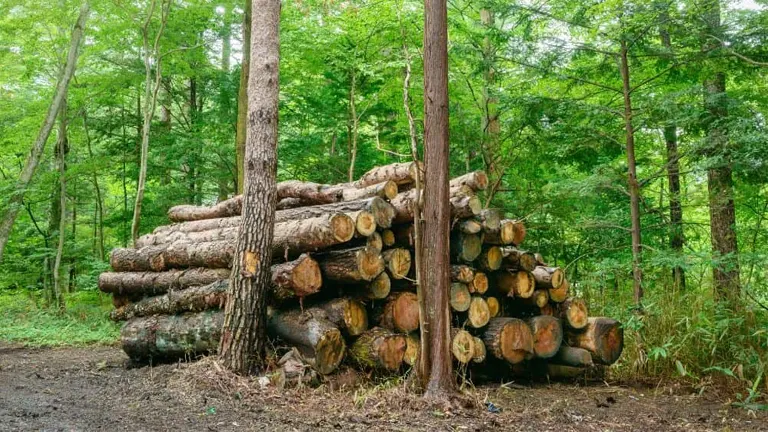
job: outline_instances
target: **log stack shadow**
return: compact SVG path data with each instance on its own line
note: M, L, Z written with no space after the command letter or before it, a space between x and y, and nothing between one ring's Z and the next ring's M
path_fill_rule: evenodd
M278 183L278 208L275 221L267 329L276 346L291 346L320 374L331 374L343 363L365 371L397 373L415 365L419 350L419 309L413 264L413 206L418 197L413 186L416 163L397 163L372 169L354 183L326 185L292 180ZM615 363L623 350L622 324L607 317L589 317L586 302L574 296L563 269L545 264L541 255L524 250L525 225L495 209L482 209L478 196L487 186L487 176L480 170L452 179L450 204L453 221L451 235L450 304L452 316L451 351L455 363L479 378L498 379L511 375L536 375L551 378L569 378L595 372L595 368ZM109 258L113 271L100 274L99 289L113 295L112 320L125 322L121 331L122 348L132 359L142 361L212 353L217 349L243 199L239 196L211 206L175 206L168 211L171 223L139 238L136 248L115 249Z

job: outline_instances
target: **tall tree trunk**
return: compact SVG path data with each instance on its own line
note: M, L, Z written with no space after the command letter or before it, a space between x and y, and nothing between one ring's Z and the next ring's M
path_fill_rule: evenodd
M21 207L24 194L37 168L47 140L53 127L61 105L67 94L69 83L74 73L79 52L80 44L90 9L89 4L86 0L82 5L72 33L70 46L63 71L57 83L55 94L47 112L43 123L33 145L16 187L11 193L0 222L0 261L2 261L5 246L10 236L13 225Z
M424 209L423 263L429 271L423 273L419 284L420 296L426 315L420 317L422 343L418 371L426 396L441 397L454 391L455 384L452 372L449 298L450 286L450 218L448 165L449 161L447 33L447 4L445 0L425 0L424 7L424 117L425 174Z
M351 133L349 155L348 182L353 182L355 178L354 173L358 148L358 119L355 99L356 97L357 75L354 65L350 72L350 77L349 110Z
M246 0L243 27L243 41L242 62L239 86L237 109L236 144L236 163L237 183L236 188L237 194L243 194L244 176L244 168L246 137L246 127L248 107L247 105L248 99L247 92L249 79L251 40L251 11L252 9L251 0Z
M279 34L280 0L253 0L251 73L249 78L248 99L248 114L249 124L245 164L245 191L243 201L242 220L233 262L221 341L219 347L221 358L226 367L238 373L249 374L262 366L266 335L266 296L271 278L272 242L277 195L276 190L278 115L279 71Z
M630 74L626 41L622 39L620 54L620 66L624 103L624 115L626 138L626 153L628 168L628 186L630 197L631 234L634 301L636 306L640 308L643 295L641 261L641 235L639 202L640 198L640 193L636 170L635 146L633 121L633 110L631 96Z
M711 158L717 160L708 170L708 185L711 237L714 258L716 262L713 268L714 291L716 298L727 301L740 298L740 284L738 250L731 159L729 145L728 130L724 124L728 117L726 85L726 77L724 72L718 68L710 71L704 81L704 106L707 112L707 117L705 121L706 137L706 150ZM719 0L708 0L703 6L704 11L702 15L705 25L702 37L703 51L707 53L723 48L723 27L721 23Z
M56 152L56 163L59 177L58 184L59 188L58 195L59 199L58 232L58 240L56 254L53 269L53 287L52 304L62 311L65 307L63 296L61 266L67 227L66 214L66 156L68 152L67 127L67 101L65 97L59 110L59 123Z
M92 180L96 196L96 216L94 224L94 248L96 257L101 261L103 261L105 257L104 232L104 224L103 220L104 216L103 205L103 200L100 186L96 172L92 173ZM87 110L82 110L84 132L89 159L93 160L95 156L92 149L88 127L87 114Z
M495 50L490 36L494 26L494 15L492 10L482 8L480 12L481 23L486 33L483 42L482 50L483 68L483 80L482 96L483 114L481 128L481 149L487 173L489 174L491 187L487 194L485 206L489 207L499 183L499 178L502 174L498 167L497 158L499 154L499 142L500 126L498 118L498 98L492 94L495 83L495 68L494 64Z
M154 114L162 76L161 69L161 59L159 53L159 42L166 25L171 2L169 1L161 0L161 22L154 39L154 43L150 45L149 30L157 0L152 0L146 19L142 28L142 35L145 73L144 108L142 127L138 184L131 229L131 236L133 243L137 240L139 235L141 214L146 181L148 158L148 151L151 123ZM152 66L153 62L155 66L155 78L153 84L152 75Z
M224 21L222 31L222 54L221 59L222 79L220 83L219 101L221 112L222 123L226 124L230 117L231 107L229 92L230 57L231 55L231 10L229 6L225 6L225 10L223 19ZM227 199L229 191L228 182L229 176L225 176L222 172L218 177L217 181L218 197L219 202ZM224 167L226 170L226 163Z

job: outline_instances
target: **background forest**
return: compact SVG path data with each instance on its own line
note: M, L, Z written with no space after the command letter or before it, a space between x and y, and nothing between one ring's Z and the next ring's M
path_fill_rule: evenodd
M682 375L705 387L715 377L728 376L741 385L745 403L768 388L768 268L768 131L767 127L768 15L762 2L635 0L449 1L449 47L451 175L484 169L492 180L484 202L526 222L529 246L564 269L596 315L611 315L625 322L628 346L616 372L629 375ZM116 336L103 311L111 303L96 292L97 275L106 269L110 249L131 244L143 139L148 139L146 184L137 229L141 235L166 222L166 209L180 203L211 204L240 190L236 147L241 90L245 2L222 0L94 0L68 96L36 173L25 194L0 265L0 323L0 338L89 342ZM281 34L279 177L335 184L355 178L373 166L410 159L410 135L404 100L421 129L423 95L421 54L423 17L421 1L316 1L283 2ZM0 215L4 215L63 68L81 1L0 0Z

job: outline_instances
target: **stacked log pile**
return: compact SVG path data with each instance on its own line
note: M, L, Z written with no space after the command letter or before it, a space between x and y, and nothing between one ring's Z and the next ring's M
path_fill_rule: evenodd
M275 221L272 274L267 322L269 335L275 339L275 346L293 346L318 373L330 374L344 361L360 369L395 372L414 365L419 351L419 310L413 266L413 206L418 197L413 185L416 163L397 163L372 169L355 182L335 186L287 180L278 184L279 201ZM453 219L451 238L450 301L453 324L451 350L455 363L493 378L543 367L549 377L572 376L596 366L614 364L623 350L623 332L619 322L606 317L589 317L585 302L571 295L570 284L561 268L548 266L539 255L521 248L526 235L525 226L494 209L482 209L477 195L487 187L487 176L475 171L452 180L450 205ZM112 319L125 322L121 332L123 351L136 360L212 353L218 345L242 203L239 196L208 207L183 205L171 208L168 213L173 224L159 227L139 239L135 248L113 250L110 260L113 271L101 274L98 288L114 296Z

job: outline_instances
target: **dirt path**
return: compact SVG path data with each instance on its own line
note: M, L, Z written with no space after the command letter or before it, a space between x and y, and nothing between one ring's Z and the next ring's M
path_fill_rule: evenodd
M52 349L27 349L0 344L0 430L98 430L121 431L204 430L217 431L240 430L350 430L354 431L391 430L402 431L431 430L480 431L484 430L563 431L648 431L683 430L690 431L719 430L768 431L768 417L764 414L755 415L697 396L654 393L654 389L625 387L561 385L522 386L511 389L487 386L477 388L474 394L480 402L486 398L502 409L502 413L492 414L479 404L474 407L437 407L424 405L417 399L409 399L401 389L341 391L303 389L280 392L273 389L243 393L226 390L206 382L196 383L189 364L175 364L126 369L126 356L118 349L111 347Z

